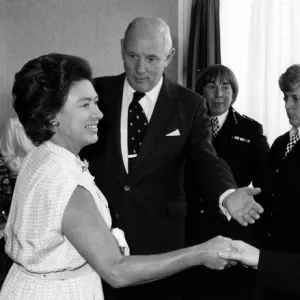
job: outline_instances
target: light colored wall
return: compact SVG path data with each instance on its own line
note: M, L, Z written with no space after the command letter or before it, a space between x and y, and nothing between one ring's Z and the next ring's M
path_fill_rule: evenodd
M175 47L178 47L178 12L184 10L182 3L187 0L0 0L0 133L8 118L14 114L11 102L11 91L14 75L28 60L43 54L54 52L67 53L81 56L89 60L94 70L94 76L117 74L123 71L123 67L120 52L120 41L129 22L134 18L140 16L153 16L163 18L170 26ZM178 82L178 67L177 53L167 70L168 76Z

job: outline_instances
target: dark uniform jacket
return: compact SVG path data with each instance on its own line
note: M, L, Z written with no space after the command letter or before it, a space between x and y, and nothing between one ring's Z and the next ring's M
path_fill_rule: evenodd
M187 211L187 206L184 188L184 165L188 164L193 177L198 178L197 185L202 194L210 198L210 205L212 210L218 210L218 200L220 195L228 189L237 187L230 170L226 163L217 157L214 149L211 144L211 129L205 101L201 96L169 80L165 77L139 154L134 168L127 174L123 162L121 150L120 126L122 97L125 73L118 76L95 78L95 87L99 97L99 106L105 117L99 122L99 144L91 147L96 151L96 158L90 162L90 168L96 179L96 183L108 200L113 219L113 225L123 229L132 254L152 254L165 252L184 247L185 243L185 219ZM180 299L176 291L181 286L175 283L168 285L163 281L134 288L130 288L126 299ZM180 132L176 135L168 135L173 132ZM100 156L103 146L106 147ZM105 299L110 299L107 295Z
M252 119L238 113L230 106L227 117L217 136L213 141L213 145L217 152L218 156L224 159L230 167L237 183L241 187L247 186L252 182L253 186L263 188L263 184L265 175L267 158L269 149L266 136L263 135L263 130L262 125ZM211 200L204 197L200 203L197 198L200 196L190 185L193 180L187 173L186 180L186 188L187 198L191 206L189 210L189 216L187 220L187 234L188 244L195 244L199 242L203 242L212 237L220 235L256 244L259 240L253 237L254 231L254 226L258 227L260 223L244 227L232 219L229 223L223 214L219 214L211 210L207 204ZM253 286L255 281L252 272L241 267L232 267L231 269L217 273L213 271L205 271L200 273L202 277L204 286L208 285L211 280L219 289L209 289L205 299L213 299L218 296L228 297L231 299L236 299L243 295L244 299L251 299L250 291L245 292L241 287ZM255 200L261 203L261 198L256 196ZM257 235L259 230L255 229ZM194 274L195 279L198 275Z
M275 251L279 251L287 254L300 253L300 241L299 237L300 221L300 203L299 199L300 169L300 142L297 143L284 160L285 149L290 140L289 131L283 135L277 138L271 147L267 166L268 172L267 178L268 180L266 193L267 201L265 205L265 216L263 217L266 227L266 236L264 248ZM286 264L282 262L278 262L282 269L283 274L287 274L287 272L292 271L293 279L290 283L290 291L299 293L300 279L299 273L300 269L299 257L291 263L287 259ZM288 293L279 294L276 290L274 293L270 293L266 299L270 299L276 295L276 299L298 299L300 298ZM278 278L277 274L274 274L274 281ZM278 263L274 259L274 264ZM293 259L293 254L290 258ZM292 264L294 269L291 269ZM269 280L272 281L272 276ZM294 286L297 282L297 287Z
M294 299L300 299L300 279L299 275L300 269L300 253L278 252L273 251L269 250L261 250L260 253L259 263L257 272L258 274L258 282L261 286L266 288L268 292L264 296L263 300L276 299L285 299L289 300Z

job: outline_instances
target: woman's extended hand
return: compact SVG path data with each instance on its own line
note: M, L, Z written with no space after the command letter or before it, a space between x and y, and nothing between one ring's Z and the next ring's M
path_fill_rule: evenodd
M224 259L231 260L235 260L240 262L248 266L250 266L256 269L258 265L259 259L260 250L242 241L240 241L234 240L236 241L231 241L231 246L232 244L233 250L231 251L223 251L219 252L219 257Z
M228 238L220 236L217 236L200 245L199 244L200 249L203 254L202 259L203 259L202 264L207 267L211 269L219 270L223 270L225 267L229 267L236 264L236 262L229 259L225 259L220 257L219 254L220 252L229 253L235 249L232 246L232 240Z

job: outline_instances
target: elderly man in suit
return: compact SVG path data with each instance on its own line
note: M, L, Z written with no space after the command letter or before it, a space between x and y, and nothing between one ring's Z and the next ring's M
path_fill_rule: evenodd
M169 27L163 20L155 18L137 18L130 23L121 42L122 56L126 73L116 76L95 78L95 87L100 99L99 106L104 115L98 130L99 139L98 144L85 151L82 156L95 156L90 162L90 168L96 179L96 183L107 197L114 219L114 224L124 230L132 254L153 254L180 248L185 245L185 218L187 211L187 206L184 189L184 170L186 165L190 166L202 195L209 197L211 206L218 210L219 206L230 216L243 225L254 223L263 209L252 197L261 190L248 188L239 188L235 182L229 167L222 159L218 158L211 144L211 128L204 99L195 93L169 80L164 74L164 70L171 61L175 51L173 46ZM180 280L175 278L136 287L117 291L105 289L105 299L182 299Z
M263 133L262 125L246 116L238 113L232 106L236 101L238 93L238 82L232 70L222 64L208 66L199 73L196 84L196 91L206 99L208 108L208 114L212 122L213 139L212 143L219 157L225 160L230 167L238 186L247 186L251 184L256 187L262 187L265 178L266 164L269 148L266 137ZM236 239L240 239L250 242L255 242L251 236L253 232L253 226L243 227L233 220L229 222L215 210L209 210L210 198L204 198L199 202L200 193L196 191L191 173L187 169L186 174L186 193L191 212L187 222L187 240L189 245L205 241L209 238L219 234ZM253 279L250 272L239 266L220 273L207 270L195 270L191 280L190 291L192 295L196 286L197 275L203 277L202 282L206 283L201 295L203 299L216 299L220 297L227 299L254 299L255 292ZM208 288L209 281L213 281L220 289L212 289ZM259 232L255 227L255 233Z

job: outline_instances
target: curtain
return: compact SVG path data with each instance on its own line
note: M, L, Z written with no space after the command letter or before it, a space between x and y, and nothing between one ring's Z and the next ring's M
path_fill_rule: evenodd
M222 63L231 68L236 75L239 83L240 89L237 100L234 105L238 111L262 123L270 145L280 135L290 129L284 106L283 95L278 86L278 78L291 64L300 63L300 0L222 0L220 4L221 41L222 53Z
M192 6L191 17L189 41L188 60L187 87L194 89L196 77L200 70L212 64L221 63L220 46L220 24L219 17L220 5L219 0L193 0Z

